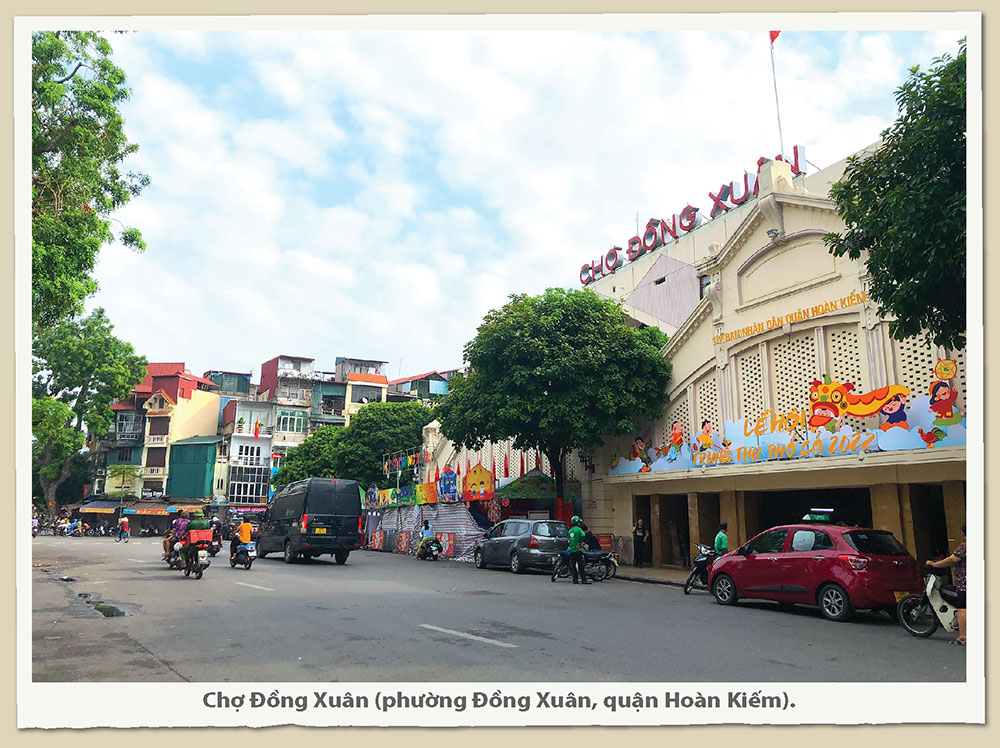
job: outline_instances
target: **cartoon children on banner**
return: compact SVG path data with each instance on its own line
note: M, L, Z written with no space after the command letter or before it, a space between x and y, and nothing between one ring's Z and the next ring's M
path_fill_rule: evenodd
M933 448L936 442L940 441L948 435L948 427L961 423L965 415L955 405L959 393L951 381L957 374L957 362L953 359L939 359L932 372L936 378L929 386L929 410L936 416L932 422L934 427L927 431L918 428L919 435L928 448Z
M679 422L674 422L667 444L662 445L656 449L657 457L665 456L667 460L672 462L676 460L681 453L681 449L684 443L683 425Z
M883 431L887 432L892 428L900 428L908 430L907 416L905 411L906 395L900 393L895 395L887 402L882 407L879 412L886 416L887 420L879 428Z
M636 436L633 442L630 454L630 460L642 460L643 466L639 472L649 472L652 461L648 454L644 439L640 436Z
M727 439L723 440L721 446L714 441L712 430L712 425L710 421L706 420L702 422L700 435L694 440L693 445L693 452L702 452L714 449L722 451L730 446L731 441Z

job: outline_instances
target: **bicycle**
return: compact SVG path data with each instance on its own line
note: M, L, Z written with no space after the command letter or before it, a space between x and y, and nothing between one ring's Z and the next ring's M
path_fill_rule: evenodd
M129 542L130 532L127 530L120 530L115 537L115 542L117 543L124 540L125 544Z

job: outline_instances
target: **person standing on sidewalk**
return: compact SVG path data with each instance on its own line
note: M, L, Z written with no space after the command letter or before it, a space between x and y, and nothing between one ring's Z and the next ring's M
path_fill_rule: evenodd
M585 572L585 561L583 544L585 540L585 533L581 526L583 520L578 516L573 516L571 520L571 527L568 533L568 545L570 568L574 584L590 584Z
M649 537L648 529L644 526L643 519L639 518L633 528L633 543L635 567L641 568L644 560L645 550L645 545Z
M726 532L727 528L727 522L722 522L719 526L719 530L716 536L714 545L717 556L720 557L728 551L728 540Z

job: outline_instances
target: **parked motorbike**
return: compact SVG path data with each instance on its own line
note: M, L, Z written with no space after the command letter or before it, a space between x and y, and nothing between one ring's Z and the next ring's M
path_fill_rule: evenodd
M692 569L684 587L684 594L689 594L695 586L699 586L708 589L709 570L717 557L715 550L710 546L699 543L696 543L699 553L694 560Z
M925 579L925 591L921 594L911 594L902 599L897 606L897 616L904 629L914 636L921 637L929 637L936 631L939 625L950 633L959 631L957 618L956 593L954 589L945 586L944 581L949 575L949 569L929 567Z
M616 562L611 559L612 554L608 551L584 551L585 562L584 573L594 581L601 581L613 575ZM569 550L564 550L560 554L553 568L551 581L555 582L559 578L565 578L571 576Z
M242 565L246 570L250 569L253 562L257 557L256 543L251 541L237 545L236 552L234 556L230 559L230 564L233 569L238 565Z
M439 555L443 552L443 547L439 540L435 537L422 541L418 547L416 558L419 560L430 560L434 561L438 560Z
M194 573L195 579L201 579L205 570L210 566L209 549L212 543L212 530L208 529L188 530L187 542L186 561L183 571L186 577Z

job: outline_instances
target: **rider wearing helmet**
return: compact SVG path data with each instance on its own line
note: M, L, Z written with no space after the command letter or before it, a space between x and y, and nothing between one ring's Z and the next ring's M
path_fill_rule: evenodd
M200 529L207 529L211 526L209 520L205 519L201 509L195 509L191 514L191 520L183 530L181 534L181 539L184 543L179 552L182 564L182 567L186 562L186 552L188 547L187 538L190 531Z
M585 572L585 560L584 553L585 531L581 528L582 522L580 517L574 515L571 520L571 527L568 534L569 540L568 548L570 561L570 568L574 584L590 584Z
M236 551L238 545L251 542L253 529L253 525L249 521L249 515L244 515L241 522L236 529L231 540L230 549L230 556L231 560L235 559Z

